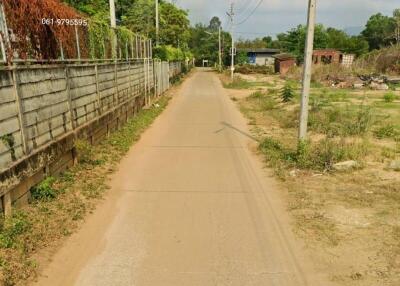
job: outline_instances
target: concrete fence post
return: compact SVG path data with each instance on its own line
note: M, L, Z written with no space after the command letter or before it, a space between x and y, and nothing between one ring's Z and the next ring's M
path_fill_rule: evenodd
M133 37L132 35L130 39L131 53L131 59L135 58L134 57L134 48L133 41Z
M12 215L12 205L11 194L12 193L8 192L4 194L2 198L2 206L4 213L5 216L8 217Z
M152 64L152 60L149 58L148 57L147 64L147 71L149 84L148 85L148 92L150 104L151 104L151 89L153 86L151 85L155 83L151 81L153 80L150 70L150 68Z
M68 65L67 67L66 65L65 70L66 89L68 107L70 118L71 129L74 130L75 128L75 122L73 114L72 99L72 97L70 91L70 87L69 72Z
M64 56L64 51L63 46L61 40L60 43L60 56L62 61L64 61L65 57Z
M129 54L128 43L126 40L125 45L125 58L127 62L129 58Z
M17 73L18 71L16 66L13 66L12 70L13 84L13 90L15 98L17 104L18 116L20 131L22 142L23 148L25 155L29 155L29 150L27 142L26 124L25 123L24 111L21 98L19 92L18 82L18 78Z
M135 35L135 51L136 59L140 58L139 57L139 52L138 41L138 37L139 36Z
M146 60L144 57L143 62L143 66L144 82L144 86L145 102L145 106L149 105L148 104L147 91L147 81L146 64Z
M167 62L168 64L167 72L168 70L167 75L168 73L167 89L171 88L170 87L170 66L169 62Z
M117 75L118 77L117 70L117 61L115 61L114 66L114 91L115 89L113 96L113 106L116 106L118 103L118 79Z
M96 93L97 109L99 116L102 112L101 107L101 101L99 87L99 81L98 70L98 66L99 65L95 64L94 69L95 69L95 73L96 89Z
M78 29L77 25L74 26L75 30L76 46L77 52L77 56L79 60L81 59L80 46L79 36Z

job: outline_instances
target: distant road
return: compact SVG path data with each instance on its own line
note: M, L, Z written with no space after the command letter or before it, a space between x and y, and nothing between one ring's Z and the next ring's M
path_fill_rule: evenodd
M254 144L244 119L227 95L215 73L205 69L199 69L183 84L165 112L161 115L122 161L111 183L111 189L105 200L87 220L80 231L72 236L56 254L39 280L38 285L61 286L96 286L131 285L146 286L206 286L210 285L261 286L298 286L311 285L326 286L331 284L320 281L301 252L301 245L292 238L286 212L274 180L267 177L262 163L249 149L249 144Z

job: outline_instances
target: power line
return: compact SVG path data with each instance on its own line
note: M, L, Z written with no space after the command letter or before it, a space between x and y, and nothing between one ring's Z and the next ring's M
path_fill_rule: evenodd
M248 16L242 21L236 24L237 26L242 24L246 22L255 12L261 4L263 1L264 0L260 0L256 6Z
M243 4L241 8L239 8L238 12L238 16L240 14L242 14L247 11L247 10L250 6L250 5L253 1L254 0L250 0L246 1L246 3L244 5Z

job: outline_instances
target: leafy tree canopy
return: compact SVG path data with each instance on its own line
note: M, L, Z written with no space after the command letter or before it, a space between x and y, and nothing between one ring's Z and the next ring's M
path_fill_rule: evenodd
M193 52L194 56L200 64L201 60L205 59L209 60L211 64L218 63L218 50L219 46L218 37L218 26L210 23L220 23L220 20L215 17L210 21L209 27L203 24L197 24L193 27L190 30L189 49ZM224 64L228 64L230 60L230 55L231 37L229 33L221 30L222 55L222 59Z
M210 20L210 21L208 29L212 31L218 31L219 27L221 27L221 23L222 24L219 18L215 16Z
M368 42L371 50L380 48L388 45L393 42L394 36L395 26L396 26L394 18L378 13L370 17L367 23L365 28L362 33L362 35Z

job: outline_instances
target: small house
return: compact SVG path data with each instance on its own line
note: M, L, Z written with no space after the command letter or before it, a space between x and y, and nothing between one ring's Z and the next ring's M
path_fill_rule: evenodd
M296 59L293 55L285 53L281 53L283 54L278 54L274 56L274 61L275 71L276 73L280 73L281 75L285 75L290 69L292 67L296 65Z
M244 52L247 53L248 60L250 64L263 66L265 65L269 66L273 66L274 64L274 55L279 54L280 50L278 49L261 48L257 49L239 49L238 51Z
M355 58L355 55L342 53L341 51L333 49L319 49L313 51L313 63L316 64L340 64L344 66L349 67L352 65Z

